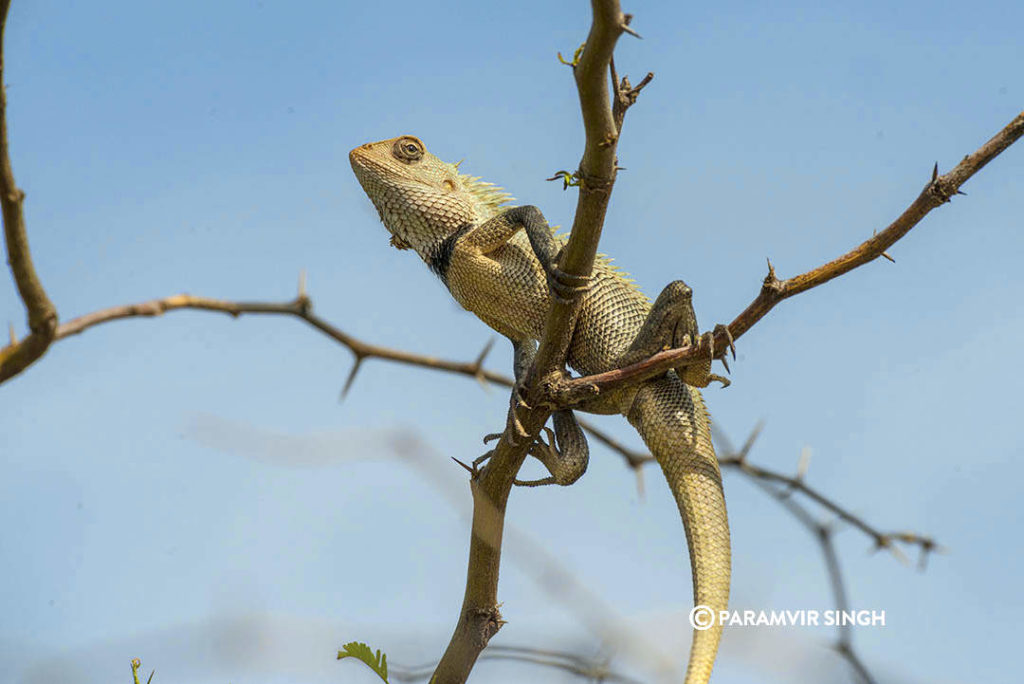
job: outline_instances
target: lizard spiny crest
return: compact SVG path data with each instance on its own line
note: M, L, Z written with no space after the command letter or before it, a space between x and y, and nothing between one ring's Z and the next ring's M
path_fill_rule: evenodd
M392 235L391 244L401 249L412 248L425 260L429 260L443 240L468 224L476 225L494 216L512 198L499 187L458 171L458 165L444 162L429 152L418 138L407 135L387 140L363 144L350 152L349 159L356 176L364 190L375 206L384 225Z

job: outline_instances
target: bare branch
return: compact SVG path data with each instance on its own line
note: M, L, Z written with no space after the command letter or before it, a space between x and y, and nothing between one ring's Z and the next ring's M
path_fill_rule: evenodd
M534 365L528 373L524 395L529 405L513 404L504 431L485 468L471 481L474 509L466 588L459 619L449 645L433 675L437 684L464 683L480 653L502 624L497 605L497 587L505 509L510 490L526 455L526 451L551 413L540 399L549 392L548 383L562 372L581 296L564 300L555 297L549 310ZM560 257L558 266L569 278L589 278L594 260L615 175L618 130L613 119L606 76L615 45L628 21L622 13L618 0L592 0L593 23L582 53L573 65L587 141L578 173L580 193L570 238Z
M579 180L580 191L571 234L560 259L559 268L569 276L588 278L592 269L616 172L616 154L619 130L612 112L607 79L614 48L628 21L617 0L592 0L593 22L583 51L573 68L586 137L585 150L576 176ZM576 313L582 297L577 296L569 300L555 298L549 311L535 364L536 374L543 377L563 368Z
M378 358L405 364L465 375L508 387L513 385L510 377L481 368L481 358L473 362L450 361L427 355L417 354L364 342L350 335L313 313L312 300L303 292L293 300L285 302L240 302L183 294L137 303L106 308L75 318L60 325L56 331L55 339L59 340L79 334L92 327L117 320L139 317L154 317L176 310L198 310L224 313L236 317L243 315L285 315L297 317L329 337L350 349L358 361L370 358Z
M53 341L58 319L56 309L48 297L34 268L29 247L23 212L24 194L16 185L10 160L6 114L6 88L4 84L4 37L10 0L1 0L0 5L0 206L2 210L7 259L20 296L26 308L29 334L18 343L12 330L10 344L0 349L0 383L18 374L42 356Z
M1024 134L1024 113L1021 113L1003 129L976 151L966 157L946 175L938 176L936 171L919 195L903 213L885 229L847 253L817 268L783 281L778 280L771 263L760 293L750 305L729 324L728 329L733 339L739 338L781 301L829 281L877 258L885 255L886 250L907 233L933 209L951 200L959 191L960 186ZM608 372L555 383L552 399L561 407L569 407L599 392L608 392L639 383L676 367L687 365L706 358L707 349L698 345L664 351L638 363ZM728 337L722 332L714 336L715 357L724 356L728 348Z
M734 468L760 482L783 485L781 490L787 497L794 492L799 492L836 516L840 519L858 529L873 540L876 548L889 550L896 558L904 562L906 558L895 542L916 546L925 554L940 549L934 539L914 533L906 532L883 532L863 519L806 484L802 476L790 476L749 463L744 455L724 455L718 459L723 468Z

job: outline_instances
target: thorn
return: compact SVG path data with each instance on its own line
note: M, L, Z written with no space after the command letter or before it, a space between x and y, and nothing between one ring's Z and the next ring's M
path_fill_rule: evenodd
M766 258L767 263L768 267L768 275L765 280L768 282L776 282L777 280L775 270L770 258Z
M811 452L810 448L805 446L802 450L798 464L796 478L798 480L803 480L807 472L811 458Z
M306 284L306 273L305 269L301 269L299 274L298 287L298 296L300 299L304 299L307 297Z
M933 168L933 171L931 181L934 183L937 178L938 174L938 166L936 161L935 164Z
M472 475L476 475L476 471L473 468L454 457L451 457L453 461L459 465Z
M639 39L642 37L639 34L629 27L629 25L632 21L633 15L626 12L623 16L623 22L621 28L624 32L628 33Z
M339 398L339 402L344 401L353 383L364 357L360 355L357 355L356 360L347 378Z
M9 322L9 334L10 346L17 346L17 339L13 322Z
M491 388L484 374L482 364L493 346L494 342L493 336L485 345L483 349L473 364L474 370L474 377L484 390L485 392L489 392Z
M895 261L893 257L886 252L882 252L881 256L882 256L888 260L893 263L895 263Z
M753 445L764 427L764 421L758 421L738 453L741 462L745 461Z
M917 566L919 571L922 572L927 569L927 563L929 554L927 550L922 547L921 552L920 550Z
M898 560L901 564L909 567L911 563L909 558L900 548L895 545L889 545L887 548L892 556Z
M491 387L487 379L482 372L477 373L473 375L477 381L481 386L484 391L489 393L491 391Z
M966 196L968 194L964 192L958 189L957 189L954 194L958 195L962 195Z
M493 346L495 339L494 337L491 337L482 350L475 361L474 366L479 370L483 362Z

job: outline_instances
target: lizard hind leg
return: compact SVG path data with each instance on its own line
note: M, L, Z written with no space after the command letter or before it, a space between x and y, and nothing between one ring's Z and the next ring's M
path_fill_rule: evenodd
M583 475L589 463L589 447L585 436L571 410L559 410L552 414L553 430L545 426L543 432L547 439L540 435L529 448L528 453L541 461L550 474L548 478L526 481L515 480L514 484L521 486L539 486L551 484L570 485ZM510 339L513 345L514 355L513 369L516 380L510 402L509 413L516 431L515 438L526 435L516 415L519 408L526 406L522 398L521 387L532 364L537 350L536 340L527 339ZM473 468L477 468L491 456L493 452L488 452L474 461ZM485 436L485 443L501 437L499 433Z
M676 280L666 286L656 300L636 337L619 362L619 367L639 362L663 350L682 347L697 344L707 349L707 359L676 369L677 373L686 384L697 387L707 387L711 381L718 381L728 387L729 379L710 373L714 355L713 332L701 335L692 303L692 290L683 280ZM714 332L724 329L728 336L728 328L719 324Z
M550 473L549 477L533 480L514 480L514 485L531 487L555 484L565 486L573 484L585 473L589 462L589 445L571 410L562 410L552 414L554 430L545 426L542 429L547 439L542 436L538 437L528 450L528 454L538 459ZM474 460L472 467L473 473L494 454L492 450ZM502 433L495 433L484 436L484 443L500 438Z
M528 481L515 480L514 484L521 486L539 486L553 484L565 486L573 484L585 473L589 462L589 447L583 432L570 409L552 413L554 431L545 426L543 430L547 437L547 442L540 435L531 447L528 453L541 461L550 474L547 478Z

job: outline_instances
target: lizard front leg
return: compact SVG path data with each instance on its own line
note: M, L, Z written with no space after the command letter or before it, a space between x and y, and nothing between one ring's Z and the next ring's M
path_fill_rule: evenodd
M714 354L714 334L724 330L734 355L735 351L728 328L720 324L716 326L714 332L700 333L692 303L692 290L680 279L666 286L655 302L641 329L628 350L622 356L618 363L620 367L641 361L662 350L695 344L707 348L707 358L699 362L675 369L685 384L700 388L707 387L711 381L718 381L725 387L731 383L728 379L710 372ZM728 371L728 366L723 357L723 363Z
M535 206L530 205L513 208L500 215L524 229L536 257L545 271L553 295L562 300L567 300L587 290L590 278L570 275L560 269L558 264L563 246L554 236L550 227L540 210Z

